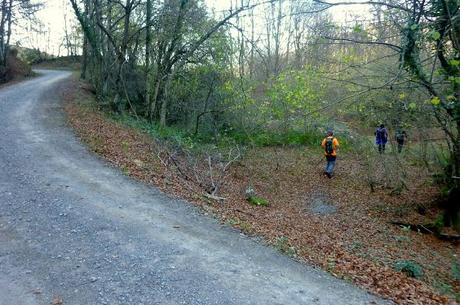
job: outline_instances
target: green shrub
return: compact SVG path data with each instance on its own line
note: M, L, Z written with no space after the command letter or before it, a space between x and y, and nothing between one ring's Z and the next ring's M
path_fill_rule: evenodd
M413 261L405 260L400 260L395 263L394 269L400 272L404 272L407 276L415 278L421 278L423 275L423 271L422 266Z
M267 200L257 196L251 196L247 199L252 205L261 206L268 206L269 204Z
M456 291L452 285L450 285L438 279L433 283L433 285L440 294L445 295L452 299L454 299L458 301L460 301L460 293L456 292Z
M295 130L290 130L286 132L279 132L273 131L262 130L258 131L254 131L248 134L243 133L234 131L226 136L233 138L237 142L243 144L252 144L259 147L270 146L293 145L319 145L324 137L324 134L316 130L301 131Z
M440 232L445 225L444 221L444 217L443 214L439 214L434 221L433 224L434 229L438 232Z
M287 237L283 236L276 238L276 240L275 245L274 245L277 250L288 255L288 256L295 257L297 254L297 249L296 251L295 247L289 246L289 242Z

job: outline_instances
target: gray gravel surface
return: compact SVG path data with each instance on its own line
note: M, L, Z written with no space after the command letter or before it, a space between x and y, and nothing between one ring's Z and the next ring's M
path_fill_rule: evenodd
M51 304L53 297L58 296L67 304L273 304L373 304L384 302L346 282L334 278L324 272L294 261L263 244L219 223L185 202L171 198L155 189L132 180L96 156L88 152L67 126L59 95L60 85L71 73L62 71L41 71L42 76L0 89L0 305Z

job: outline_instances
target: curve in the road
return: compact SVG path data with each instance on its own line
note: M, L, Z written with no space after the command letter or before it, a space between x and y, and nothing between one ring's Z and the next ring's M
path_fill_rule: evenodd
M320 270L300 264L216 221L201 214L199 210L177 199L173 199L151 187L135 182L87 151L67 127L59 95L60 85L71 73L59 71L41 71L41 76L0 90L0 305L33 304L50 304L53 297L60 296L66 304L310 304L373 304L384 302L349 283L337 279Z

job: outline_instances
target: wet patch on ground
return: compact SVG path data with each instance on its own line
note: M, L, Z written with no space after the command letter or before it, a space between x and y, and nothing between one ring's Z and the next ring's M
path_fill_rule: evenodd
M311 197L307 199L305 211L311 213L321 216L325 216L334 214L337 212L337 208L333 201L332 201L327 194L320 192L316 192L308 196Z

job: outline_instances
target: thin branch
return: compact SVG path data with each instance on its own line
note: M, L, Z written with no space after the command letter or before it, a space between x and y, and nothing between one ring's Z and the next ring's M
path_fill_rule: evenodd
M318 0L313 0L313 2L320 4L325 5L329 8L334 6L353 5L373 5L384 6L389 8L396 9L411 13L411 10L408 8L390 3L381 1L363 1L337 2L331 3L326 1Z
M336 37L322 36L322 38L332 40L338 41L342 41L360 44L373 45L380 45L384 46L389 47L394 50L398 51L402 51L402 49L400 46L389 43L382 42L376 41L362 41L349 38L340 38Z

